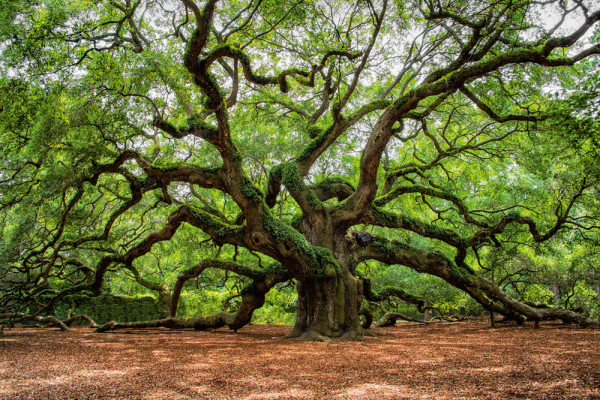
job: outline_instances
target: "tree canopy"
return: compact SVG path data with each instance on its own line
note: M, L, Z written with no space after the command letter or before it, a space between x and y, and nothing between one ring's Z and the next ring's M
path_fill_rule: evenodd
M368 315L391 296L426 310L427 293L433 298L450 285L461 290L486 309L516 321L557 319L589 326L598 318L600 198L600 84L600 8L595 0L393 0L299 0L295 2L218 0L7 0L0 5L0 90L0 316L6 320L54 318L55 305L76 294L97 296L108 289L135 284L158 295L166 314L149 321L94 323L100 331L128 326L194 327L198 330L225 325L235 330L247 324L272 288L296 288L297 300L275 296L298 310L291 337L361 339L365 332L358 315ZM182 291L201 280L236 288L223 310L197 310L197 315L183 317L178 306ZM438 278L415 284L420 273Z

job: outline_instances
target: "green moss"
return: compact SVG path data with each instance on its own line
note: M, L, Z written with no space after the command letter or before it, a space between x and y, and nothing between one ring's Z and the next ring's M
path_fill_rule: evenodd
M471 273L469 272L470 268L469 269L465 268L459 266L454 263L451 263L450 269L453 276L454 277L465 283L470 283L472 280Z
M333 182L332 182L329 180L325 180L316 185L321 189L326 192L331 192L333 189Z
M198 225L208 233L220 239L226 238L227 236L239 234L243 228L234 225L230 225L210 214L201 210L190 207L192 215L194 216L195 221L193 221L193 225Z
M347 180L343 178L339 177L331 177L321 181L313 186L312 187L321 189L322 190L326 192L331 192L334 188L334 184L341 184L346 185L352 189L352 190L356 190L356 188Z
M394 108L398 108L404 104L410 99L416 96L418 92L417 91L416 89L411 89L405 94L397 99L392 105Z
M341 269L338 262L335 259L332 252L328 249L324 247L318 246L313 246L314 255L316 259L316 265L315 269L321 274L319 277L323 277L328 269L332 267L336 274L341 274Z
M288 225L274 217L270 212L266 212L263 221L263 225L266 231L275 237L280 242L285 243L288 247L292 247L297 250L304 253L310 252L310 245L306 239L298 232Z
M299 192L305 189L303 180L301 176L298 168L298 164L294 162L291 162L283 164L282 169L282 182L290 192Z
M287 275L288 271L286 267L284 267L281 263L275 262L270 264L269 264L264 270L266 274L270 273L274 274Z
M307 200L309 205L314 208L321 206L322 206L322 203L314 193L314 192L309 190L307 193Z
M301 225L303 220L304 220L304 216L302 213L298 213L293 216L290 222L290 224L293 228L297 229L300 228Z
M188 130L196 129L201 130L213 130L214 128L209 124L202 119L201 119L199 115L193 115L186 120L186 122Z
M313 139L323 132L323 129L319 127L316 125L312 125L307 128L307 132L310 138Z
M184 59L185 58L187 62L187 59L189 54L192 50L200 34L198 29L194 29L189 40L188 41L186 47Z
M394 224L399 223L397 224L402 224L403 217L390 212L386 211L379 207L374 206L372 209L372 214L376 221L378 221L384 224L387 223Z
M270 175L276 179L279 175L284 186L292 193L298 193L306 191L306 197L309 205L314 208L323 205L319 199L311 190L307 190L302 177L300 173L298 164L295 162L289 162L280 165L278 169L272 170Z
M350 116L346 119L351 120L357 118L379 109L383 109L387 107L391 104L389 100L378 100L367 104L361 107L357 110Z
M270 169L269 174L269 181L273 179L280 180L282 179L282 174L283 168L285 164L278 164Z
M384 254L385 256L393 259L396 258L398 252L402 252L411 251L410 247L402 243L393 241L385 240L379 240L375 238L370 244L371 248L376 252Z
M325 269L328 265L332 265L335 269L337 273L341 273L341 270L331 251L323 247L311 245L304 236L288 225L280 221L267 212L264 219L264 227L266 231L275 237L277 241L283 244L292 251L299 253L299 255L307 259L310 266L315 272L318 278L323 278L325 275Z
M249 179L245 178L240 186L240 190L245 197L249 199L258 200L262 200L264 196L261 190L252 183Z
M438 80L444 76L444 74L443 70L439 69L433 72L432 72L430 76L433 78L433 81L437 81Z
M327 129L322 130L320 134L319 134L307 144L298 156L296 160L300 162L310 157L315 150L326 140L328 136L333 130L335 124L331 124Z
M339 177L330 177L325 181L331 184L339 183L340 184L344 184L348 186L354 190L356 190L356 187L347 180L345 178Z

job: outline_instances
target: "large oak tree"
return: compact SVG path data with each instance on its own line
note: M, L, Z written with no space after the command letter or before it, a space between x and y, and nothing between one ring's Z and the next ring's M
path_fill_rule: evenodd
M586 326L595 322L586 315L569 309L528 304L513 297L491 277L493 251L519 243L530 247L578 242L597 243L598 175L596 168L598 113L593 111L597 92L600 10L596 1L471 0L299 0L291 3L272 0L114 0L10 0L0 5L2 49L0 212L2 218L1 293L4 317L61 322L42 318L58 300L77 292L99 294L113 271L128 271L133 280L158 293L170 312L163 320L103 324L100 331L127 326L212 327L242 328L275 285L293 279L298 291L297 317L290 337L362 339L364 332L359 319L362 304L393 295L423 307L423 301L395 286L373 291L376 285L359 266L364 262L401 265L438 277L469 294L485 308L515 321L557 319ZM225 270L248 279L236 311L186 319L177 317L177 306L184 283L209 269ZM219 249L210 256L173 266L179 277L170 285L144 272L151 249L171 242L177 251L194 255L195 244L208 242Z

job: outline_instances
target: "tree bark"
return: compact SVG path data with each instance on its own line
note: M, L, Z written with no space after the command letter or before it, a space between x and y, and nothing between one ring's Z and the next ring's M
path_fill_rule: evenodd
M387 312L373 325L376 327L383 327L394 326L398 320L402 320L410 322L426 323L427 322L417 320L400 313L394 312Z
M359 318L359 312L363 298L362 281L353 276L353 261L344 235L340 234L336 236L332 233L323 235L322 231L316 232L312 229L304 233L310 241L319 246L326 245L330 251L334 254L337 265L325 263L320 266L321 270L311 274L304 274L297 276L298 304L296 320L293 330L286 337L312 341L324 341L330 338L340 338L344 340L357 341L363 341L363 330ZM327 234L330 229L324 229ZM320 228L325 225L317 224Z
M553 297L555 302L557 303L559 302L561 297L561 292L560 287L556 282L551 284L551 290L553 293Z
M304 279L298 282L297 288L298 292L298 306L295 325L292 332L286 337L312 341L324 341L330 338L341 338L345 340L363 340L362 327L359 320L359 311L362 294L359 290L361 283L346 270L338 271L332 266L327 266L323 279Z
M431 318L429 306L429 301L427 300L425 300L424 309L423 322L429 322Z

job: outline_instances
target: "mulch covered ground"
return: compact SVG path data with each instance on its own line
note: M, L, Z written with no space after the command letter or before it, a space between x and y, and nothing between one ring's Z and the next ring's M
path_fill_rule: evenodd
M291 329L284 326L248 326L235 333L225 329L209 332L156 330L124 331L99 334L81 326L64 333L51 328L23 328L8 330L0 341L0 399L344 399L600 399L600 329L584 329L556 324L544 324L537 330L530 324L520 327L513 325L490 329L486 320L456 323L406 324L376 330L388 334L358 343L334 341L327 343L298 342L278 339Z

